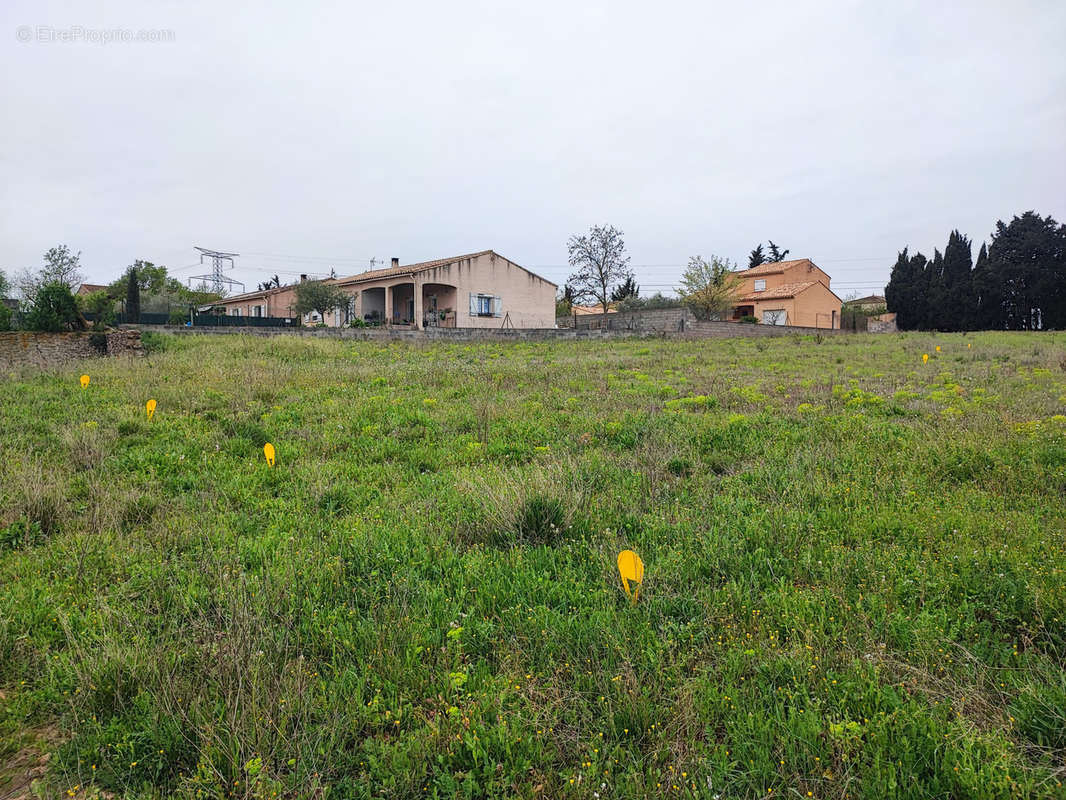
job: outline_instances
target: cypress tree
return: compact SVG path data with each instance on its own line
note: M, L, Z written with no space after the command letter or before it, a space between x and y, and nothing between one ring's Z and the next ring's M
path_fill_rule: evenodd
M748 268L751 269L760 265L766 262L766 257L764 253L762 244L760 242L756 248L751 251L749 255L749 261Z
M893 265L888 283L885 290L887 311L896 313L897 327L901 330L908 330L913 327L912 312L913 285L907 247L898 253L897 262Z
M928 321L930 316L929 305L929 295L931 268L931 263L922 253L918 252L910 258L910 268L912 276L913 293L911 298L913 319L912 329L924 330L928 328Z
M1009 224L998 221L988 250L987 281L1000 292L1001 327L1018 330L1066 328L1066 225L1060 225L1051 217L1042 218L1034 212L1030 211L1013 218Z
M983 242L980 248L973 272L974 313L971 321L974 330L994 330L1003 328L1002 312L1002 292L991 272L988 259L987 245Z
M127 321L133 323L139 323L140 319L140 290L136 266L131 266L128 271L126 309Z
M944 253L941 273L939 277L939 284L935 292L935 303L942 328L953 331L970 330L973 326L974 307L971 244L969 239L957 230L953 230L950 234L948 244Z

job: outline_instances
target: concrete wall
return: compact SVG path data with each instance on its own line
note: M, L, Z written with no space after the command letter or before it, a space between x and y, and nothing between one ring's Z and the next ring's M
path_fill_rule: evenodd
M102 349L95 346L92 333L37 333L21 331L0 333L0 368L23 366L53 367L74 360L92 357L125 355L140 356L144 355L140 337L140 331L126 329L103 334L104 345Z

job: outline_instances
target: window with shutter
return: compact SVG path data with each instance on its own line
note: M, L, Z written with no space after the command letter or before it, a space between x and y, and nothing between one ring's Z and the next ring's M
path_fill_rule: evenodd
M492 299L493 317L502 317L502 298L499 296L494 296Z
M469 296L469 314L472 316L477 316L478 312L477 299L477 295L470 293Z

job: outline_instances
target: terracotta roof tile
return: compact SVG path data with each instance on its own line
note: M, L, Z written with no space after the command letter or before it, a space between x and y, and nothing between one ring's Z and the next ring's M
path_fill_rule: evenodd
M736 275L744 277L779 273L788 269L806 262L811 264L811 266L815 266L810 260L805 258L771 263L766 263L754 268L736 271Z
M786 284L773 288L758 292L754 292L740 298L741 301L747 301L773 299L786 299L794 297L817 283L816 281L807 281Z
M492 249L479 252L412 264L373 270L337 279L337 283L345 284L411 274L442 266L463 260L475 258L492 253Z

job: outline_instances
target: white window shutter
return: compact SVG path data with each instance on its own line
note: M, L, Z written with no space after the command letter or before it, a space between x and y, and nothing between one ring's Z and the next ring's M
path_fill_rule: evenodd
M493 317L502 317L502 298L499 296L493 296Z
M477 316L478 312L477 303L477 296L472 293L469 296L469 314L472 316Z

